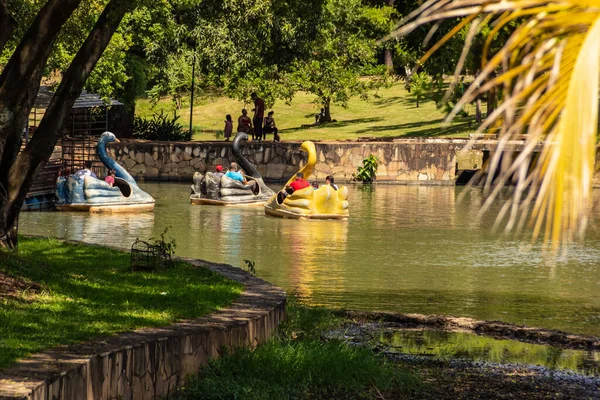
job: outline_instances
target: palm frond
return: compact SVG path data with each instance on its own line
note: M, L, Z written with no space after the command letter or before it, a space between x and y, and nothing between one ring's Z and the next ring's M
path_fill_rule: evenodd
M427 52L421 63L460 30L470 25L463 53L455 72L459 74L474 35L481 30L482 21L493 27L485 41L481 71L447 118L453 118L463 107L494 87L501 88L504 97L502 103L482 124L479 129L498 133L498 148L491 160L485 184L491 191L482 209L487 210L509 179L518 180L510 199L501 210L498 219L507 218L506 230L520 230L527 226L531 228L535 239L541 236L555 247L560 243L566 243L583 234L590 205L598 122L598 98L600 67L600 0L571 0L554 2L546 0L491 0L483 2L472 0L429 0L403 20L400 27L390 36L402 36L427 23L436 23L433 29L437 29L441 21L448 18L463 18L460 23ZM504 27L517 21L522 21L499 51L488 57L496 35ZM514 140L523 136L526 140L523 148L511 157L502 156L503 151L514 148Z

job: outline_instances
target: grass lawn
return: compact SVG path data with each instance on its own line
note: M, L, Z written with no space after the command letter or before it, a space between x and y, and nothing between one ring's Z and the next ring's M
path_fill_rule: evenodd
M18 256L0 253L0 290L3 274L19 278L39 284L39 288L34 290L23 289L15 293L0 292L0 369L29 354L60 345L66 345L144 327L167 325L179 319L196 317L210 313L234 300L242 292L242 285L224 278L208 270L180 262L173 269L151 273L129 273L129 253L101 247L69 244L54 239L20 238Z
M200 379L192 379L182 391L175 396L175 400L226 399L266 400L295 399L349 399L376 398L387 399L404 397L421 390L422 384L416 374L409 373L404 367L387 361L365 346L353 346L339 340L322 340L323 331L339 328L345 320L326 308L306 306L297 302L293 295L288 297L286 319L280 326L274 339L259 346L253 351L246 348L209 363L200 373Z
M282 135L282 140L355 140L361 137L465 137L476 128L476 124L469 125L469 119L457 119L450 125L441 123L446 113L436 108L434 101L425 101L417 108L414 100L404 88L402 83L396 83L392 87L380 89L377 95L369 101L363 101L358 98L351 99L346 109L333 105L331 110L332 116L337 122L304 129L300 126L314 123L314 116L321 108L313 102L315 96L304 93L298 93L289 106L278 100L272 108L275 112L275 119ZM223 130L225 114L232 114L235 130L237 126L237 119L245 105L241 102L207 93L196 96L193 119L194 140L215 140L214 130ZM154 107L149 100L141 99L137 102L136 111L137 116L147 117L161 110L171 113L175 112L172 99L166 98L158 102ZM178 111L179 121L186 130L189 125L189 98L186 98L183 109ZM254 105L248 104L246 109L251 110ZM474 110L467 109L470 115L474 115Z

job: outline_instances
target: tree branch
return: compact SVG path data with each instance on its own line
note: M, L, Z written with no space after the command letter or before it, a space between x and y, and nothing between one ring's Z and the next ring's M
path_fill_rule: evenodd
M16 26L16 21L15 21L7 7L6 0L0 0L0 53L9 39Z
M45 66L53 45L63 25L82 0L49 0L42 8L24 36L0 75L0 185L6 189L8 185L8 172L16 157L20 146L21 134L38 91ZM0 206L5 201L0 192Z
M37 172L47 161L51 155L65 121L82 90L87 79L106 48L125 14L136 6L134 1L111 0L106 7L62 78L61 82L45 113L35 134L10 168L9 199L10 209L8 217L8 222L15 221L33 178Z

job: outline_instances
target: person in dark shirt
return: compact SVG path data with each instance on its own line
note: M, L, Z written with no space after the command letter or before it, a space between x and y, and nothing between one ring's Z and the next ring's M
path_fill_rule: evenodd
M276 127L276 123L274 117L273 118L274 112L275 111L270 111L267 116L264 120L263 135L263 139L266 140L266 136L269 132L274 134L274 142L279 142L280 138L278 134L278 128Z
M254 138L254 134L252 128L252 123L251 119L247 115L247 111L248 110L244 109L242 110L242 114L238 119L238 125L237 132L243 132L247 134L252 134L253 140Z
M254 111L253 123L254 131L254 135L259 141L262 140L262 129L264 116L265 106L264 102L256 93L252 93L251 97L254 102L255 108L251 111Z
M326 176L326 184L331 186L334 190L338 190L338 186L334 183L334 179L333 176Z

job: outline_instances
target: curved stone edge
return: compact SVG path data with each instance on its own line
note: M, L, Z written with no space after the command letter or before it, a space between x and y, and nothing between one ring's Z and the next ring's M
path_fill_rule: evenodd
M343 316L360 320L379 321L407 327L412 327L416 326L453 332L466 332L501 339L508 339L537 344L544 344L563 348L600 351L600 337L587 335L570 333L561 331L513 324L499 321L493 321L477 320L465 317L456 317L441 315L429 315L409 313L398 313L337 310L337 314Z
M72 400L89 399L133 399L137 400L156 399L160 396L168 396L185 383L186 376L194 375L211 359L219 357L224 350L248 345L254 346L267 340L272 335L285 314L286 294L283 290L264 281L243 270L224 264L217 264L195 259L179 258L198 267L204 267L245 285L243 293L228 307L206 316L195 319L182 321L166 327L140 329L100 340L72 346L53 349L31 356L0 372L0 400L27 399L35 400L58 399Z

